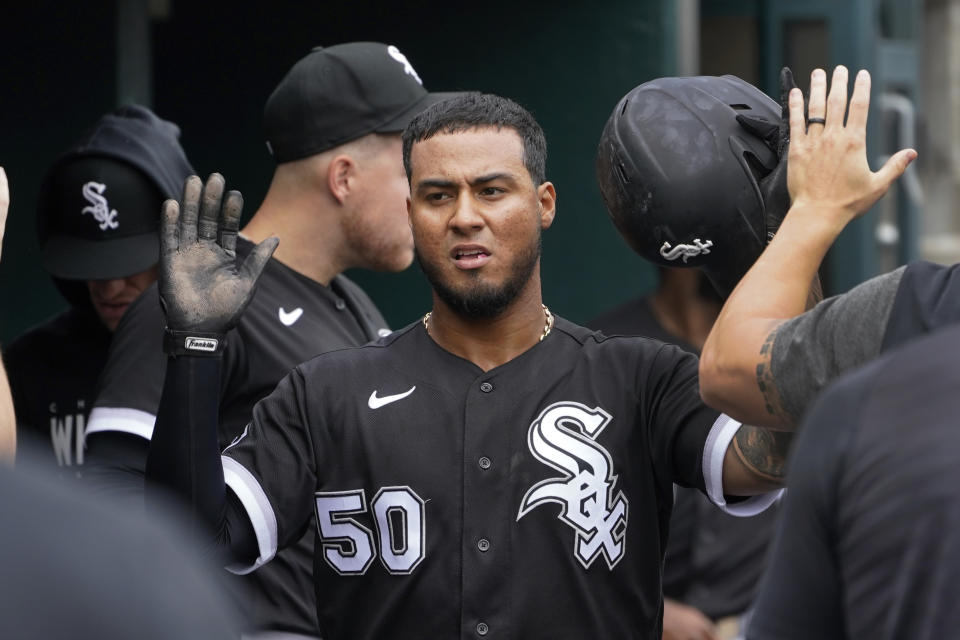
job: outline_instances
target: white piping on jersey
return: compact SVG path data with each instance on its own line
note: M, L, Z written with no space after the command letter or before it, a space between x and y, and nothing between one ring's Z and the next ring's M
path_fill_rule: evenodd
M702 468L707 495L714 504L730 515L741 517L757 515L779 500L785 489L782 489L753 496L745 500L729 505L725 499L722 480L723 472L723 464L726 452L735 435L741 426L741 423L724 414L720 414L709 432L703 451Z
M246 575L270 561L278 552L278 530L276 516L266 494L253 474L238 462L227 456L221 456L225 483L239 499L251 522L257 539L259 555L253 565L236 564L225 567L232 573L239 575Z
M148 412L130 408L94 407L89 417L87 425L86 434L113 431L134 434L150 441L153 432L156 416Z

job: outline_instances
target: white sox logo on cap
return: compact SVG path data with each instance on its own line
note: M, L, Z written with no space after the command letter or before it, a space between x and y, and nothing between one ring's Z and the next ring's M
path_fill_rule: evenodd
M404 54L400 52L397 46L389 45L387 51L390 57L402 64L404 68L404 72L413 77L421 86L423 83L419 76L416 72L413 67Z
M536 507L549 503L556 503L562 507L558 518L576 531L574 554L584 568L589 568L595 559L602 553L610 570L623 558L625 551L623 540L627 528L628 503L622 491L612 494L618 478L613 473L613 463L609 452L594 441L611 419L611 415L599 407L591 409L577 402L558 402L545 409L529 428L528 445L534 456L543 463L563 473L563 477L543 480L529 489L524 497L517 517L518 521Z
M111 210L106 198L102 195L106 188L105 184L91 181L84 184L82 188L82 195L91 205L83 208L81 214L91 214L99 224L101 230L114 229L118 228L119 224L116 219L117 213L116 209Z

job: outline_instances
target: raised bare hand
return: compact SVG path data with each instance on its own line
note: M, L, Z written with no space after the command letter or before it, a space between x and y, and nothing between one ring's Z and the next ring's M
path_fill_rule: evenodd
M182 201L168 200L162 205L159 294L166 314L168 333L195 332L205 334L223 334L234 325L251 299L259 276L278 243L278 239L270 238L257 245L241 266L237 267L235 247L242 207L242 195L236 191L229 191L224 198L224 178L214 172L203 186L197 176L188 177L184 185Z
M803 96L799 89L792 90L789 97L790 117L790 144L788 160L788 186L794 207L802 206L833 217L838 224L843 225L868 210L918 155L914 149L905 149L896 153L875 173L869 169L866 152L866 127L870 96L870 74L862 69L857 75L847 114L847 91L848 73L846 67L838 66L834 72L828 97L826 73L819 68L812 72L809 101L809 126L804 116Z

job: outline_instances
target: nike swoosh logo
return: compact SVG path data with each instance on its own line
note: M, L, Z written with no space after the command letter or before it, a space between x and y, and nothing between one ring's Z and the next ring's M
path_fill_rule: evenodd
M290 312L286 312L283 307L280 307L278 313L281 323L286 326L290 326L297 322L303 313L303 309L299 307Z
M412 394L416 388L416 385L407 391L402 393L381 397L377 397L377 391L375 390L372 392L368 400L368 405L370 409L377 409L391 403L405 398Z

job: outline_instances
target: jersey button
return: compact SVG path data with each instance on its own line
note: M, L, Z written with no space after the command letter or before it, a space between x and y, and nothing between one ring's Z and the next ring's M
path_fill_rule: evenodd
M485 636L489 632L489 628L487 624L483 622L479 622L476 627L477 634L481 636Z
M485 553L490 549L490 543L486 538L481 538L477 543L477 547L479 551Z
M484 470L488 469L492 466L492 462L490 458L484 456L479 458L478 463L479 467Z
M489 382L484 381L480 385L480 390L485 393L490 393L493 389L493 385Z
M335 306L337 310L342 311L346 308L346 304L344 300L339 298L335 301Z

